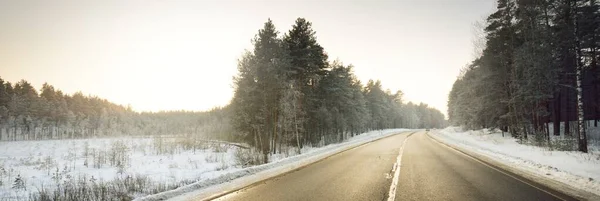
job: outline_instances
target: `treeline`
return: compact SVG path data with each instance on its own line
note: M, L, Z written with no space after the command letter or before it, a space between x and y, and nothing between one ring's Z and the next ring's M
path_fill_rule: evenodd
M238 74L234 79L235 92L231 105L233 112L232 120L240 138L261 150L264 162L268 160L267 154L281 152L282 146L293 146L299 149L305 145L319 146L336 142L340 142L349 137L370 130L377 129L407 127L414 128L443 127L445 119L442 113L425 105L402 104L402 92L398 91L393 93L383 89L380 82L371 80L364 86L353 73L353 65L345 65L338 61L330 63L324 49L318 42L310 22L302 18L298 18L290 31L281 37L270 19L253 39L253 51L247 51L238 62Z
M448 113L450 121L456 125L461 125L471 128L498 128L511 133L514 137L525 139L530 135L550 141L550 130L555 135L560 135L561 125L567 137L577 133L579 151L587 152L587 139L584 120L593 120L595 127L600 117L600 73L598 66L600 40L600 17L598 0L497 0L497 10L487 18L486 37L486 45L480 57L465 68L454 84L448 100ZM553 125L551 130L548 125Z
M22 80L14 84L0 79L0 140L30 140L83 138L117 136L175 135L196 135L201 138L229 140L232 130L229 121L228 110L224 108L218 108L205 112L195 112L177 111L150 113L146 112L142 113L134 112L131 108L118 105L97 97L84 95L80 92L68 95L46 83L42 87L38 92L29 82Z
M401 91L393 92L383 89L380 81L371 80L364 86L354 75L352 65L345 65L339 61L329 62L325 51L318 43L310 22L300 18L286 35L280 36L270 19L256 36L253 42L255 50L246 52L238 63L239 74L234 78L235 94L230 105L204 112L173 111L157 112L135 112L129 107L118 105L97 97L85 95L80 92L68 95L46 83L38 91L29 82L22 80L14 84L0 79L0 140L26 140L67 139L121 136L149 136L176 135L197 138L245 142L259 149L265 156L264 161L268 161L268 154L281 152L283 148L291 146L299 148L305 145L318 146L342 141L347 138L369 130L391 128L440 128L446 125L443 113L424 104L403 103Z

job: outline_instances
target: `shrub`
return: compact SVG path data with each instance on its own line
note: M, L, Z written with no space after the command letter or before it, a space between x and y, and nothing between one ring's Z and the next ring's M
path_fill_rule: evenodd
M219 143L213 143L212 146L212 150L213 148L214 152L221 153L227 152L228 148L228 146L227 145L223 145Z
M211 163L216 163L222 160L223 154L221 153L212 153L210 154L205 158L206 162Z
M12 188L18 190L26 190L25 182L22 177L21 179L20 173L15 179L14 183L13 184Z
M75 179L77 180L68 179L61 183L56 184L55 188L50 189L43 187L36 192L30 194L30 200L35 201L60 200L74 201L79 200L99 201L110 200L120 201L125 200L131 200L135 197L130 196L137 193L148 193L153 190L150 187L150 180L144 176L128 176L115 178L115 180L108 182L96 181L96 179L92 177L88 180L85 176Z
M239 165L243 167L247 167L257 165L263 164L262 155L260 152L255 149L252 148L248 149L239 148L235 150L234 154L236 161L237 165Z
M57 165L55 160L50 156L48 156L44 158L44 159L39 165L37 169L42 170L42 169L46 170L48 176L49 174L50 176L50 171Z
M129 150L127 146L121 141L116 141L112 143L112 146L109 152L109 160L111 165L117 167L122 170L128 166L130 161L129 154Z
M577 144L576 139L575 139L572 137L566 137L563 139L559 139L553 140L552 145L551 143L551 148L555 150L562 151L572 151L576 150L576 146Z

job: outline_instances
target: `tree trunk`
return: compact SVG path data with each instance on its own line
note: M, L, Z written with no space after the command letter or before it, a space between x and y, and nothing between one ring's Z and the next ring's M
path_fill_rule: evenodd
M560 91L555 93L553 113L554 120L553 123L553 134L556 136L560 136L560 123L561 125L560 116L561 118L560 113L561 100Z
M583 92L582 84L583 76L583 66L581 62L581 54L580 41L578 31L577 12L574 15L574 36L575 40L574 43L576 64L576 68L577 100L577 119L578 131L579 151L586 153L588 152L587 145L587 139L584 122Z
M566 120L564 123L564 132L565 136L572 136L571 132L570 131L570 123L569 118L567 115Z
M578 131L579 151L586 153L588 152L587 147L587 138L584 123L584 112L583 108L582 85L581 87L582 81L582 69L581 65L578 64L576 73L577 79L577 101L578 121L577 123L578 127Z
M277 150L277 141L278 137L277 133L278 117L278 111L276 108L274 113L273 120L274 118L273 123L274 130L273 133L273 144L272 153L275 154L276 154Z
M546 123L545 126L546 130L545 128L546 132L546 136L548 143L549 147L551 144L551 140L549 132L549 123Z
M599 95L598 90L598 85L600 84L598 72L599 71L598 66L597 56L598 54L598 45L591 47L592 52L591 59L592 59L590 68L595 70L592 71L593 74L592 77L596 79L595 83L593 82L592 100L594 100L593 104L592 102L594 114L592 118L593 120L594 118L594 127L598 127L598 123L597 119L600 118L599 116L600 104L600 98L597 96ZM597 34L596 29L593 33L592 36L592 40L594 44L597 44L598 40L597 39ZM592 7L596 7L596 0L589 0L591 8Z

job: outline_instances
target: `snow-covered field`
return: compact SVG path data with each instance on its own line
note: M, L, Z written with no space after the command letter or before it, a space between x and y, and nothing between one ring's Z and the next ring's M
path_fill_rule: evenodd
M451 127L441 130L435 130L430 132L431 136L448 144L469 150L490 158L507 165L542 177L558 181L573 187L573 188L583 190L600 196L600 147L595 143L590 143L589 153L583 153L575 151L556 151L544 146L532 146L536 143L520 143L518 139L512 138L508 133L503 137L501 132L491 131L487 130L465 131L457 127ZM553 137L553 143L558 143L563 137ZM595 132L593 129L591 133Z
M144 182L150 192L164 190L201 179L208 179L236 169L236 161L234 155L237 147L218 143L190 143L177 138L110 138L103 139L59 140L31 141L0 142L0 200L18 200L29 199L29 196L44 189L49 190L59 185L65 186L69 183L84 181L91 183L107 183L115 180Z
M304 147L301 155L294 156L294 151L270 156L270 163L251 167L241 165L239 154L250 150L224 143L197 141L181 138L118 138L96 139L31 141L0 142L0 200L29 200L36 196L40 196L39 191L44 195L53 196L54 190L59 189L63 192L76 192L85 186L86 196L77 198L86 200L133 199L139 198L146 199L171 197L215 185L238 178L270 169L275 169L285 164L299 164L312 157L332 154L343 149L403 131L405 129L391 129L380 131L374 131L355 136L342 143L317 148ZM81 195L67 194L62 196L83 196ZM165 191L169 193L150 196Z

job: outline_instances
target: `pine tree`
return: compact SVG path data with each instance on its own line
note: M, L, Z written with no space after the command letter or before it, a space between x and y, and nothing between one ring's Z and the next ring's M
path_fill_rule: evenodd
M12 188L18 190L26 190L25 182L24 181L19 174L15 179L13 183L13 184Z
M498 10L488 17L486 31L486 46L480 58L476 59L455 81L448 100L448 114L452 123L470 128L499 128L523 139L529 134L546 135L546 140L550 143L550 139L547 122L553 121L554 135L559 135L562 123L566 135L571 135L570 121L577 120L579 150L585 152L587 143L584 120L600 118L597 114L598 77L592 75L597 74L598 24L599 20L597 1L591 0L538 0L532 1L498 0Z
M293 80L285 84L284 87L279 107L280 107L280 123L283 141L287 142L287 144L295 144L297 154L300 154L302 147L301 138L300 134L303 130L304 122L303 115L299 114L298 103L302 95L300 91L296 88L297 86Z
M10 83L6 82L1 78L0 79L0 107L7 107L8 104L10 100L10 95L7 90L7 85L10 85Z
M343 65L339 60L329 64L323 48L318 44L311 23L300 17L283 39L277 38L277 32L270 19L259 32L253 41L254 47L252 51L247 51L238 62L238 73L234 78L234 96L231 103L232 115L232 122L239 133L236 137L250 144L261 151L263 158L262 162L268 162L268 155L280 152L283 145L296 146L298 154L303 145L320 146L345 140L348 135L353 135L367 130L397 127L440 127L445 124L444 117L440 112L424 104L409 106L402 103L402 91L393 92L382 88L381 82L370 81L364 87L353 73L351 65Z
M545 1L518 1L517 5L515 30L517 34L516 35L523 43L515 49L514 71L518 78L515 82L515 92L512 99L518 101L517 111L521 114L517 120L533 127L531 133L542 135L545 134L544 124L550 116L549 105L553 98L555 86L558 84L558 67L553 56L553 48L554 46L550 22L550 5ZM527 137L527 132L523 132L523 137Z
M290 31L285 35L283 40L288 50L291 64L288 72L291 80L294 80L299 90L303 95L299 101L298 108L301 112L297 114L305 114L302 118L307 119L305 129L303 135L307 137L302 138L314 144L320 138L315 135L317 130L307 125L318 125L319 122L316 122L319 106L318 102L320 101L318 96L315 92L320 78L325 74L328 67L327 61L328 57L325 53L323 47L320 46L316 39L316 33L312 28L312 23L303 18L298 18Z
M331 128L324 128L334 135L337 135L337 143L345 139L344 133L352 132L351 126L360 127L361 115L364 115L364 99L359 95L361 91L355 87L356 81L352 72L352 66L344 66L340 61L336 61L330 65L333 68L324 76L320 82L317 94L321 95L322 102L319 103L323 105L320 105L331 110L333 122Z
M263 162L267 162L269 153L276 150L275 146L279 132L277 130L279 122L279 106L289 66L289 61L287 57L283 42L277 37L278 33L270 18L254 39L254 49L252 53L247 53L240 62L238 67L239 73L235 80L236 89L233 102L235 105L234 110L235 115L234 120L238 128L254 138L255 145L259 147L263 154Z
M481 87L476 91L481 94L481 101L482 106L479 117L481 119L483 127L495 127L505 129L509 125L513 125L511 128L514 134L518 134L516 127L517 123L518 111L515 105L510 103L512 94L515 90L515 84L510 80L514 80L517 75L513 70L514 52L515 44L519 43L514 34L514 30L515 2L512 0L497 0L497 11L487 18L488 25L485 29L487 36L487 43L482 57L477 63L481 70L482 81L477 85ZM485 93L484 90L490 90L490 93Z

